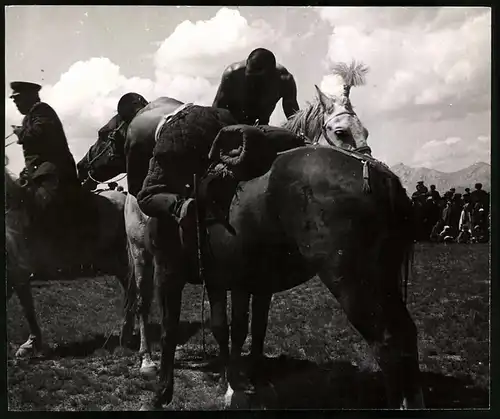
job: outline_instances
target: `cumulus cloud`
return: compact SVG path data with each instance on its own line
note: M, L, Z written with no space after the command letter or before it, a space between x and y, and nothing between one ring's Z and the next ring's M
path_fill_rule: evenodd
M376 102L375 112L398 112L394 116L409 116L416 111L421 112L428 111L436 113L436 106L454 105L440 116L462 116L464 112L475 112L489 108L490 103L491 45L491 14L488 8L356 8L325 8L320 11L321 17L332 24L333 32L330 38L327 61L348 61L355 59L365 62L371 70L368 76L368 86L359 93L360 97ZM325 85L332 84L329 74L325 74Z
M417 166L430 167L444 171L452 171L459 167L465 167L478 162L489 162L491 154L490 144L490 140L488 136L481 135L475 138L464 139L460 137L450 137L438 140L431 140L423 144L415 153L413 159L413 165Z
M179 74L192 77L219 77L226 66L230 63L240 60L248 54L249 50L275 37L275 31L264 21L260 20L250 23L236 10L225 8L221 8L211 20L197 22L185 21L178 25L174 31L161 45L155 55L154 59L158 71L174 75Z
M95 57L85 61L77 61L62 75L56 84L42 86L41 99L53 106L63 123L71 150L77 160L81 159L95 139L98 129L108 121L116 111L118 100L123 94L133 91L141 94L149 100L162 96L170 96L185 102L191 102L204 105L210 105L214 98L221 75L225 67L235 61L243 59L253 48L271 43L278 38L273 30L266 22L259 20L249 22L236 10L222 7L210 20L192 22L187 20L179 24L169 37L160 42L157 51L151 57L155 75L154 79L124 76L118 65L105 57ZM9 168L16 171L20 170L23 165L22 154L17 146L12 146L7 149L9 157ZM20 124L22 118L10 99L6 98L6 125Z

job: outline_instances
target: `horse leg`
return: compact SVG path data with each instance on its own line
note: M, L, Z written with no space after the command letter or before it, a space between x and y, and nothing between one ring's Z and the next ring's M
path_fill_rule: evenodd
M251 376L254 378L259 378L255 375L262 371L261 368L264 357L264 345L268 322L269 309L272 298L272 294L266 295L252 295L252 307L251 330L252 341L251 348Z
M124 316L121 330L120 335L120 346L125 347L130 343L133 333L135 325L135 311L137 296L137 292L136 285L131 274L128 280L121 280L122 284L125 293L124 298ZM120 275L119 278L123 278Z
M30 329L30 335L28 339L24 344L20 346L15 355L17 357L28 357L35 354L42 349L42 335L36 317L34 302L32 294L30 281L28 275L21 275L12 282L15 291L18 296Z
M159 387L153 400L153 407L156 409L160 408L165 404L170 404L173 398L174 378L174 358L177 345L178 332L183 288L185 283L182 273L179 269L168 264L155 255L154 274L157 291L161 309L162 333L161 338L161 359L159 377Z
M388 403L391 408L423 408L423 400L420 386L416 327L398 293L394 292L390 293L377 292L360 285L369 283L361 279L358 266L352 266L351 275L336 279L332 272L323 272L319 277L337 299L345 311L350 322L361 334L370 346L379 365L385 376L388 395ZM366 270L364 276L373 275Z
M154 286L153 278L154 272L152 256L148 251L139 249L134 246L130 246L130 250L132 254L135 274L136 284L139 294L137 309L140 331L140 347L139 354L141 358L140 374L147 376L155 376L157 368L151 356L150 340L148 338L148 319L153 298Z
M224 289L213 289L215 288L207 284L207 292L210 303L211 315L211 330L219 347L219 355L216 364L220 366L221 376L221 384L225 386L227 381L227 375L226 370L229 359L229 329L227 319L227 291Z
M231 350L229 368L229 380L233 387L240 387L242 383L241 358L242 349L248 334L249 314L250 293L238 290L232 290L231 295L232 302L231 306L232 310L231 317Z

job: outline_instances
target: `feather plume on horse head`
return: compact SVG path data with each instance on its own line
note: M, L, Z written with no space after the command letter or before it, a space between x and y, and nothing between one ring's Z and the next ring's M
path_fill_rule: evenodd
M364 64L360 62L353 61L349 64L342 62L336 63L333 65L331 70L334 75L337 75L342 78L344 85L343 95L347 100L349 97L351 87L359 86L365 84L365 78L370 68Z

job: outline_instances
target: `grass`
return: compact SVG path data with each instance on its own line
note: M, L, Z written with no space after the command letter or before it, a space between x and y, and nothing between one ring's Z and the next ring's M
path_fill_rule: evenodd
M117 281L109 277L33 284L37 311L44 338L51 348L47 356L30 360L15 360L12 356L17 346L26 340L29 331L16 297L12 298L7 307L7 328L11 354L8 360L8 396L10 410L136 410L153 395L155 381L142 379L139 373L139 360L135 350L118 348L118 334L121 316L121 291ZM444 245L418 244L415 257L415 276L409 286L409 309L419 329L419 346L426 404L427 408L489 408L489 245ZM380 408L386 406L383 380L363 340L349 324L339 305L317 279L276 296L271 307L266 345L267 363L264 368L275 392L263 391L251 406L258 408ZM183 299L181 344L177 353L176 383L172 408L182 410L221 409L223 392L213 374L192 366L188 361L202 358L201 319L201 287L186 286ZM152 316L153 358L159 362L159 342L158 311L155 303ZM217 346L208 328L206 334L208 356L216 355ZM207 301L205 318L209 314Z

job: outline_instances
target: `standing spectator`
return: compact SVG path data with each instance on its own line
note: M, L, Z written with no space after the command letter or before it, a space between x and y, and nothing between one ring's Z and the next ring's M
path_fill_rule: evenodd
M108 184L109 190L115 190L117 188L118 184L117 182L111 182Z
M480 203L486 212L486 215L490 214L489 213L489 193L483 190L482 188L482 184L480 183L476 183L475 185L475 189L470 195L471 201L473 204Z
M423 228L423 235L426 240L430 239L431 234L433 228L439 220L440 216L440 209L438 205L431 196L428 196L424 204L423 209L423 215L424 219Z
M471 202L470 189L471 188L465 188L465 191L462 197L465 204Z
M466 203L463 207L460 217L459 222L459 230L462 231L464 226L466 227L468 231L471 231L473 227L472 224L472 207L470 203Z
M437 205L441 199L440 193L436 190L436 186L434 185L430 185L430 194L433 199L434 200Z

